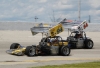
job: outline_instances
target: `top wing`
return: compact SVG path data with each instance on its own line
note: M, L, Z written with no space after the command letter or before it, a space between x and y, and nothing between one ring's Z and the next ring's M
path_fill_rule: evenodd
M61 21L60 23L63 25L64 29L77 30L82 29L80 30L84 30L87 26L88 28L88 23L85 21L65 21L68 19Z
M31 28L32 35L35 35L39 33L48 33L48 31L52 26L49 24L45 24L41 23L39 24L38 24Z

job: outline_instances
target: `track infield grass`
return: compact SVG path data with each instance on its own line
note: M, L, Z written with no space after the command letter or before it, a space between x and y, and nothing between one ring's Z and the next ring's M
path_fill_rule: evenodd
M58 65L50 65L37 67L29 67L32 68L100 68L100 61L96 61L98 62L92 62L80 63L70 64Z

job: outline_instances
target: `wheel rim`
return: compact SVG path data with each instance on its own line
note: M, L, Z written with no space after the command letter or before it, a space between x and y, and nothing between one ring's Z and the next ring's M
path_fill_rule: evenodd
M69 48L65 47L63 50L63 53L66 55L70 54L69 53Z
M33 46L29 51L29 53L31 56L35 55L35 50Z
M90 42L88 42L88 46L90 49L93 45L93 44L90 40Z

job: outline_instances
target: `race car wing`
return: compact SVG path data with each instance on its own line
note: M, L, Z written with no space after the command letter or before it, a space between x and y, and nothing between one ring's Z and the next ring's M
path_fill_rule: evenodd
M48 31L52 26L49 24L45 24L41 23L39 24L38 24L31 28L32 35L35 35L39 33L47 33Z
M79 29L84 30L87 26L88 28L88 23L85 21L68 21L66 20L68 19L64 20L60 22L63 26L66 31L66 29L75 30L81 30Z

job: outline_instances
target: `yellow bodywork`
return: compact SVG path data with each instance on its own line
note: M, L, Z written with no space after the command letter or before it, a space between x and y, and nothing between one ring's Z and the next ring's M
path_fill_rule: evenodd
M12 54L16 54L25 52L25 49L27 48L20 48L18 49L14 49L16 50L12 51Z
M25 47L20 47L22 48L12 49L5 51L9 54L16 55L24 55L24 53L26 49Z
M68 44L68 42L58 42L60 43L55 42L51 44L53 45L54 46L60 46L58 45L63 46L61 45L67 46ZM49 43L46 44L49 46L50 46L52 45Z

